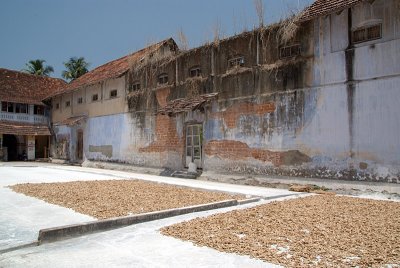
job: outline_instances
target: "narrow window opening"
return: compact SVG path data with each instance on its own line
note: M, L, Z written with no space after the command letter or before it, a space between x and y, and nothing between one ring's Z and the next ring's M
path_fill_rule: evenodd
M134 82L134 83L130 85L129 90L129 92L137 91L141 89L141 84L138 82Z
M197 66L198 67L194 67L189 70L189 73L190 77L201 77L201 68Z
M3 112L7 112L7 102L2 102L1 105L1 111Z
M15 113L20 113L27 114L28 112L28 108L27 104L16 103L15 106Z
M79 97L77 100L78 105L79 104L82 104L83 102L83 97Z
M301 51L299 43L294 45L286 46L280 48L279 58L281 59L292 58L297 56L300 55Z
M119 92L115 89L116 90L111 90L110 93L110 98L116 98L118 93Z
M44 107L39 105L34 105L34 114L37 115L44 115Z
M13 113L14 111L14 107L13 103L8 103L8 112Z
M357 29L352 32L352 42L356 44L356 43L360 43L374 40L381 39L382 37L382 24L377 24L375 25L368 26L362 27Z
M70 107L71 103L70 101L66 101L65 103L65 107Z
M93 94L92 96L92 100L93 102L98 101L98 94Z
M228 59L228 64L229 68L243 67L245 63L245 60L243 56L238 57L234 58L233 58L229 60Z
M161 84L167 84L168 82L168 74L165 73L158 76L158 83Z

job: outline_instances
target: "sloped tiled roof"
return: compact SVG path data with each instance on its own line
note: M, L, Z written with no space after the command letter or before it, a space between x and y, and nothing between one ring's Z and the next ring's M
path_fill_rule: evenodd
M70 117L58 123L55 124L59 125L63 125L72 126L77 124L83 120L84 120L88 117L85 115L80 115L82 116L78 116Z
M0 101L5 101L21 103L32 104L42 104L42 100L46 98L49 95L55 93L66 85L66 82L60 79L53 78L34 75L29 74L17 71L0 68Z
M109 62L96 68L91 71L72 81L64 87L62 91L49 97L72 91L81 87L91 85L103 81L107 79L120 77L128 71L131 65L138 62L149 53L153 52L160 48L164 45L169 44L176 46L174 39L170 38L150 46L126 56L120 58Z
M35 125L27 123L8 121L3 121L0 121L0 134L24 135L33 135L35 136L39 135L43 135L50 136L50 131L48 126L46 125Z
M318 17L328 15L332 13L337 12L355 5L363 1L364 0L316 0L313 4L304 10L304 11L300 16L299 21L306 21L311 20Z
M218 93L209 93L211 94L207 94L193 97L189 98L183 98L174 100L167 103L167 105L159 109L157 113L160 114L172 116L176 114L189 111L198 109L201 106L206 102L207 102L217 97Z

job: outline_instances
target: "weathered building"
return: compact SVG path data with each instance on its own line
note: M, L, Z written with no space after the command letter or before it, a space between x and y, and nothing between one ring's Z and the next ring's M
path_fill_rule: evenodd
M160 44L168 50L159 51L159 43L154 53L141 53L154 50L154 46L130 55L135 59L123 58L124 68L116 67L120 59L102 66L72 83L65 92L52 99L56 142L55 155L72 160L80 159L123 162L135 165L182 169L192 162L204 170L228 172L399 182L400 168L400 123L399 106L400 92L397 86L400 78L399 0L351 1L334 0L328 1L318 0L295 18L186 51L178 51L172 40ZM113 89L118 89L119 100L109 101ZM93 102L93 93L97 89L99 98ZM91 114L93 105L97 105L98 112ZM90 76L102 76L97 80L90 80ZM83 148L79 154L75 148ZM66 107L66 101L70 101L70 106Z
M148 57L152 58L158 55L171 55L176 49L176 44L171 40L166 40L157 44L148 47L132 54L110 62L96 68L71 82L59 92L50 97L52 105L52 121L54 133L52 151L54 158L62 159L74 162L81 162L85 160L128 161L132 156L130 140L130 128L133 123L128 114L128 107L126 99L128 72L132 67L143 63Z
M57 91L66 84L63 80L33 75L11 70L0 68L0 100L1 104L0 117L0 160L11 161L25 158L32 160L39 158L47 158L49 155L49 142L51 134L50 129L49 106L42 102L43 99Z

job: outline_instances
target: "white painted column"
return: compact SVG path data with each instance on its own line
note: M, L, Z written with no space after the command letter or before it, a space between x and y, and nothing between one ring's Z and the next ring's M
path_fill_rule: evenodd
M35 160L35 136L27 136L27 156L28 160Z

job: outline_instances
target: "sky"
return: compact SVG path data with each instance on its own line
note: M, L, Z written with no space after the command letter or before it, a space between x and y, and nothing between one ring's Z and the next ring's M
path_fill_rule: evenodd
M213 30L217 27L221 29L221 33L226 37L251 29L258 24L258 20L253 0L120 0L0 0L0 68L19 70L26 68L25 64L30 60L39 59L46 60L46 65L51 65L54 69L53 77L61 77L61 73L65 68L63 64L71 57L84 57L89 64L89 70L108 62L143 48L147 45L171 37L175 39L179 46L178 32L182 30L191 48L199 46L213 39ZM265 9L264 20L266 25L278 21L294 11L302 9L314 0L263 0Z

